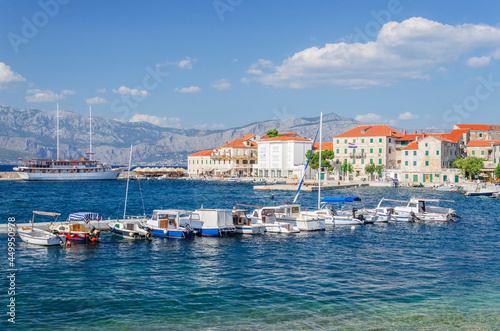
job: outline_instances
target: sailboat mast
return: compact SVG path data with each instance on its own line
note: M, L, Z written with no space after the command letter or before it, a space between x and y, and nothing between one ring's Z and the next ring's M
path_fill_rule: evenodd
M130 176L131 162L133 145L131 145L130 155L129 159L129 163L127 176L126 193L125 199L124 210L123 219L125 219L126 215L127 202L128 196L128 191Z
M321 111L320 116L319 141L319 161L318 188L318 210L320 209L321 199L321 185L322 165L322 112Z
M56 118L57 122L56 133L56 146L57 144L56 151L56 156L58 162L60 160L59 151L59 107L57 102Z
M91 106L89 106L90 113L89 120L90 118L90 123L89 140L89 160L92 160L92 115Z

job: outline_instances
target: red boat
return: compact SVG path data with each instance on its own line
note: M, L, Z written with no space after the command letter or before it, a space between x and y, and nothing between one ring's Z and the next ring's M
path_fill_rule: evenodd
M100 230L96 229L94 226L90 225L90 221L98 221L100 216L96 213L84 212L80 212L78 213L70 214L66 222L62 222L58 224L54 224L50 226L50 230L56 230L60 235L64 235L68 240L83 241L89 241L94 242L98 240L100 236Z

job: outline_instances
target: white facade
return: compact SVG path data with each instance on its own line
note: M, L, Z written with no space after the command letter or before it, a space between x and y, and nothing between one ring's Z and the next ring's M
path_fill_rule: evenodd
M292 137L276 137L274 138L266 139L258 142L258 153L259 157L256 169L259 177L281 178L300 179L303 175L305 165L307 161L305 154L311 149L311 140L302 138ZM311 173L309 167L306 177L310 177Z

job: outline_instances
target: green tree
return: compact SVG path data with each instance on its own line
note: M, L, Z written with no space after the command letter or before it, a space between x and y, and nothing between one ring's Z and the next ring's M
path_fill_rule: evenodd
M469 179L472 180L472 178L480 173L484 167L484 160L483 158L479 158L472 156L470 156L465 159L462 164L462 170L465 174L469 173Z
M383 165L378 165L376 166L375 167L375 172L378 173L380 179L381 176L382 178L382 174L385 168L385 166Z
M266 133L268 137L269 138L273 138L279 136L278 130L276 128L272 130L268 130Z
M345 161L341 164L340 169L344 174L345 181L346 179L347 181L348 174L353 172L353 169L352 164L348 163L347 160L343 160ZM347 173L347 177L346 175Z
M330 160L334 159L334 154L333 150L329 149L330 150L326 150L322 151L321 156L322 160L321 164L323 169L325 169L328 171L332 171L333 167ZM311 156L310 162L309 164L312 169L318 169L319 167L319 150L318 152L314 152ZM309 158L309 155L311 151L310 150L306 152L306 159Z
M461 169L462 167L462 166L464 159L462 158L456 158L456 159L452 161L451 165L452 167Z
M494 171L495 176L496 178L500 178L500 162L496 167Z
M372 181L373 177L373 173L376 172L376 168L375 164L371 163L365 166L365 172L370 175L370 178Z

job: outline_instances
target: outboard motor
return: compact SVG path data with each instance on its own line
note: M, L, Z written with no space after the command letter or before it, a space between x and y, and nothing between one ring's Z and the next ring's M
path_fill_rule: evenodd
M419 220L416 216L416 214L412 211L411 210L410 215L411 221L414 222L415 220Z
M356 212L359 210L357 208L353 208L352 210L353 218L356 218Z

